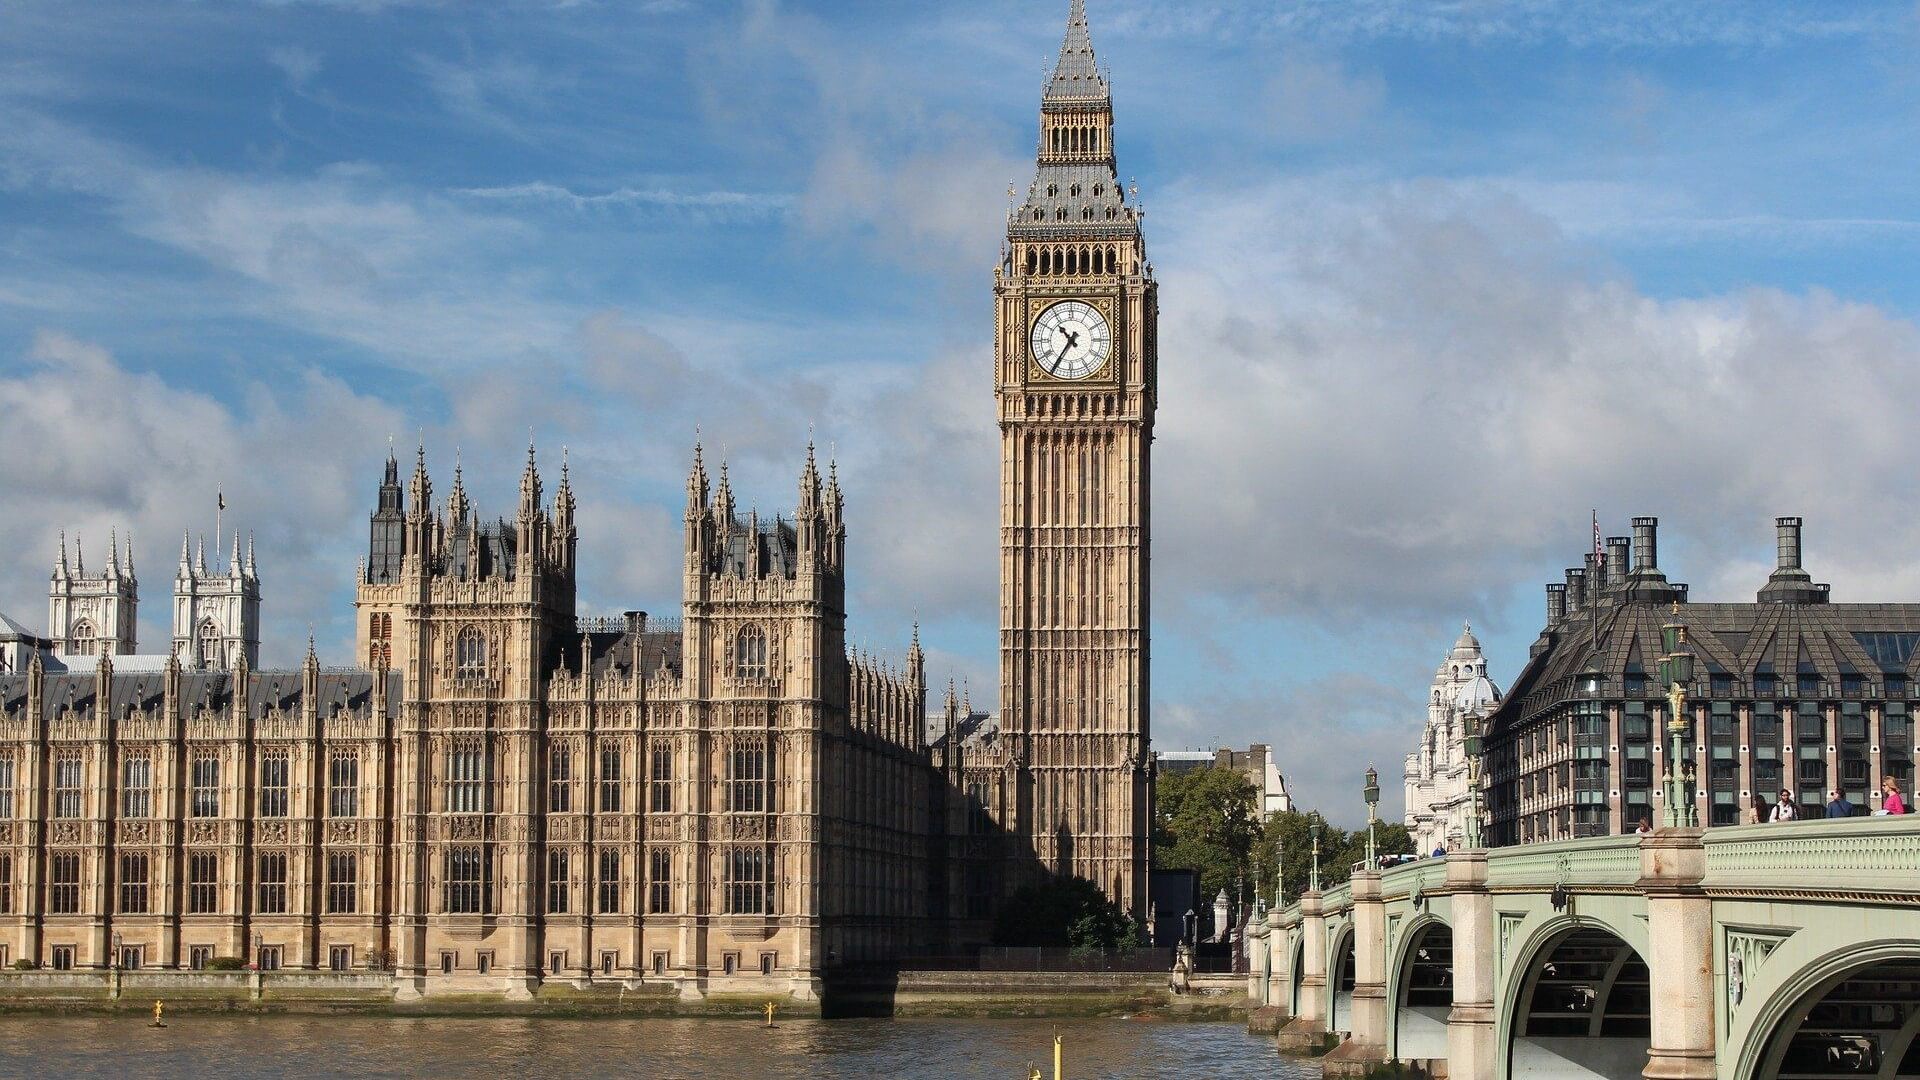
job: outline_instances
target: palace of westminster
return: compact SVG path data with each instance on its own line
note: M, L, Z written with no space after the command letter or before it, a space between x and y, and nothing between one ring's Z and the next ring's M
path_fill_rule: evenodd
M167 651L139 653L133 545L113 541L92 571L62 536L44 636L0 617L0 966L200 968L223 956L268 968L393 970L403 996L449 991L533 992L543 981L665 986L682 995L777 989L812 999L826 969L983 942L1000 899L1050 873L1089 878L1138 919L1148 916L1148 466L1156 397L1156 291L1138 218L1117 180L1109 83L1095 62L1081 0L1072 0L1064 43L1043 92L1035 180L1010 217L995 277L994 392L1002 438L1000 690L997 715L974 712L951 691L931 719L918 633L898 668L849 652L845 639L846 525L841 487L808 448L792 513L767 520L738 512L724 464L713 482L696 446L686 489L679 616L587 619L576 613L576 506L564 463L550 496L530 447L513 517L484 520L455 476L440 501L422 449L408 479L388 455L356 584L354 667L322 668L312 649L294 670L259 668L261 585L250 542L220 566L182 544Z

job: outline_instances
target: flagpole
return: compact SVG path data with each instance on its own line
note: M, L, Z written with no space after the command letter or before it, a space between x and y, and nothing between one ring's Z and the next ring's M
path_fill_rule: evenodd
M223 492L217 492L216 521L216 536L215 555L216 561L223 550L221 546L222 524L222 519L224 508L224 496Z

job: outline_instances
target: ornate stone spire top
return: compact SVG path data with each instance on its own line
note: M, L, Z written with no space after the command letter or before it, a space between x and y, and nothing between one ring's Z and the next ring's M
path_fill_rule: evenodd
M1071 0L1066 30L1057 61L1045 91L1045 100L1049 102L1098 100L1109 97L1109 89L1097 66L1088 28L1084 0Z
M55 578L61 578L69 576L69 572L67 556L67 548L64 530L60 530L59 539L59 550L54 573Z

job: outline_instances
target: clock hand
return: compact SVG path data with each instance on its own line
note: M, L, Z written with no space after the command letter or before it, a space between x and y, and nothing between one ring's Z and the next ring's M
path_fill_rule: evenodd
M1070 349L1078 346L1078 334L1068 331L1063 331L1067 339L1067 348Z

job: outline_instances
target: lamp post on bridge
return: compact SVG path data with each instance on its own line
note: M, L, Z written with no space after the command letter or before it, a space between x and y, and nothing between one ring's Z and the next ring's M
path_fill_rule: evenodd
M1483 846L1481 815L1481 760L1484 750L1482 735L1482 721L1478 713L1469 713L1464 719L1465 731L1464 746L1468 776L1469 807L1464 836L1464 849L1477 850Z
M1319 857L1320 838L1322 831L1322 824L1317 820L1310 823L1311 851L1312 857L1310 873L1310 890L1316 894L1320 892Z
M1375 824L1377 820L1377 807L1379 799L1379 788L1377 771L1371 764L1365 774L1366 783L1362 793L1369 810L1366 855L1366 866L1369 871L1377 871L1379 867L1375 838Z
M1693 677L1693 654L1687 646L1685 625L1670 621L1662 627L1663 642L1668 653L1659 660L1660 677L1668 686L1669 722L1669 755L1663 789L1665 804L1662 821L1667 828L1696 828L1698 823L1698 812L1695 803L1695 774L1692 749L1691 722L1688 705L1688 687Z

